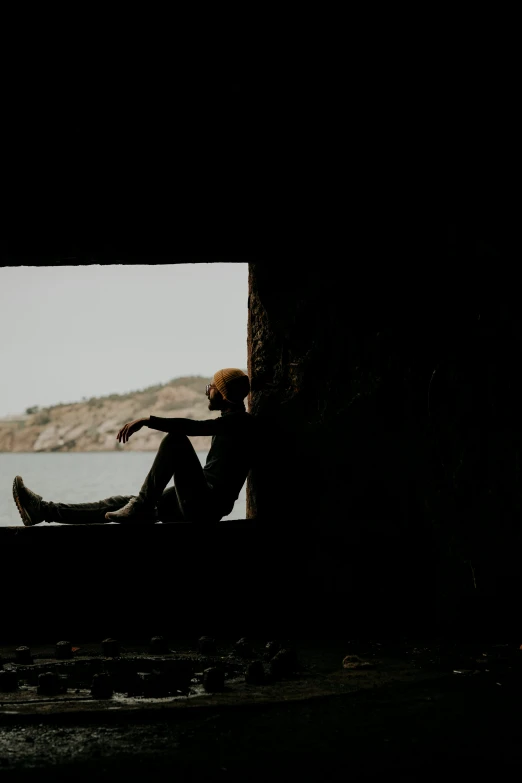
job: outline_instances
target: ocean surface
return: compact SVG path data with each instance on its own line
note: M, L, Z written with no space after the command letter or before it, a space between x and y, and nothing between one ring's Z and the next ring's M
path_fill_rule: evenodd
M15 526L23 524L12 496L12 484L15 476L19 475L23 478L25 485L48 501L74 503L97 501L113 495L137 495L155 457L155 452L113 452L65 453L0 453L0 526ZM232 512L225 519L244 519L246 515L246 482ZM207 452L199 452L198 457L203 465L206 461Z

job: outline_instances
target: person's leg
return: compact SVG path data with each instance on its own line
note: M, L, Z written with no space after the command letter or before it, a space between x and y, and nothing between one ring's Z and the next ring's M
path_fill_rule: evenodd
M129 502L134 496L113 496L100 501L80 504L71 504L47 502L42 502L42 513L46 522L55 522L67 524L79 524L108 523L111 521L104 517L107 512L115 511L121 508Z
M188 437L167 434L162 441L150 471L141 488L138 498L145 506L157 505L157 516L162 521L184 520L189 521L215 521L219 518L212 506L211 491L206 481L201 463ZM174 480L174 488L165 489L171 478Z
M44 501L42 497L25 486L22 477L16 476L13 483L13 498L25 526L31 526L44 522L56 522L68 524L78 524L105 523L110 521L105 518L105 514L109 511L115 510L128 503L132 496L114 496L100 501L78 504L57 503Z
M157 505L157 516L158 520L164 523L178 522L182 522L186 521L178 501L178 496L174 487L170 487L165 489Z

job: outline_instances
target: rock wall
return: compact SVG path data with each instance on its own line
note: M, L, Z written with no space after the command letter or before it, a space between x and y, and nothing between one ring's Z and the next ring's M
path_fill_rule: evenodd
M248 514L300 529L316 526L359 526L371 519L385 519L404 533L410 556L421 558L428 547L440 553L434 585L440 592L492 593L512 590L521 568L522 470L521 410L522 322L519 308L495 274L501 254L489 245L479 244L476 258L497 262L495 267L454 267L446 262L427 266L430 276L412 266L372 267L370 263L318 264L308 267L297 261L277 268L260 262L250 264L249 341L252 412L263 418L264 441L247 492Z
M269 516L278 508L283 517L291 514L311 521L314 517L324 525L336 518L394 516L406 510L409 491L396 480L398 450L405 459L407 433L401 420L403 400L393 400L393 380L385 375L394 371L390 330L394 328L377 302L362 296L354 276L347 277L348 270L286 266L274 276L267 266L252 264L250 277L249 325L250 371L252 381L251 410L267 421L263 429L273 440L265 444L265 458L253 471L249 495L252 513ZM389 409L398 404L386 422L377 420L384 416L383 403ZM386 382L388 394L381 393Z

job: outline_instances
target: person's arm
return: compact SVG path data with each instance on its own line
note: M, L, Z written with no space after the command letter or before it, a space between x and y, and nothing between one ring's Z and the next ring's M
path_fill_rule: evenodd
M146 425L150 428L163 432L190 436L223 434L230 430L230 422L227 423L227 419L222 417L213 419L203 420L196 420L185 418L164 418L151 415L148 419Z
M138 431L144 426L163 432L191 436L202 435L233 434L242 423L237 421L234 417L221 417L205 420L196 420L185 418L164 418L151 415L151 416L128 423L118 432L117 441L126 443L131 435Z

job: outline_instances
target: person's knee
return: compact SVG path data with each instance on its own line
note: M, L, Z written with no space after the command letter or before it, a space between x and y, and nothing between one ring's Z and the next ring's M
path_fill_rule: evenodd
M181 434L167 433L163 439L161 445L169 447L185 447L190 444L188 436Z

